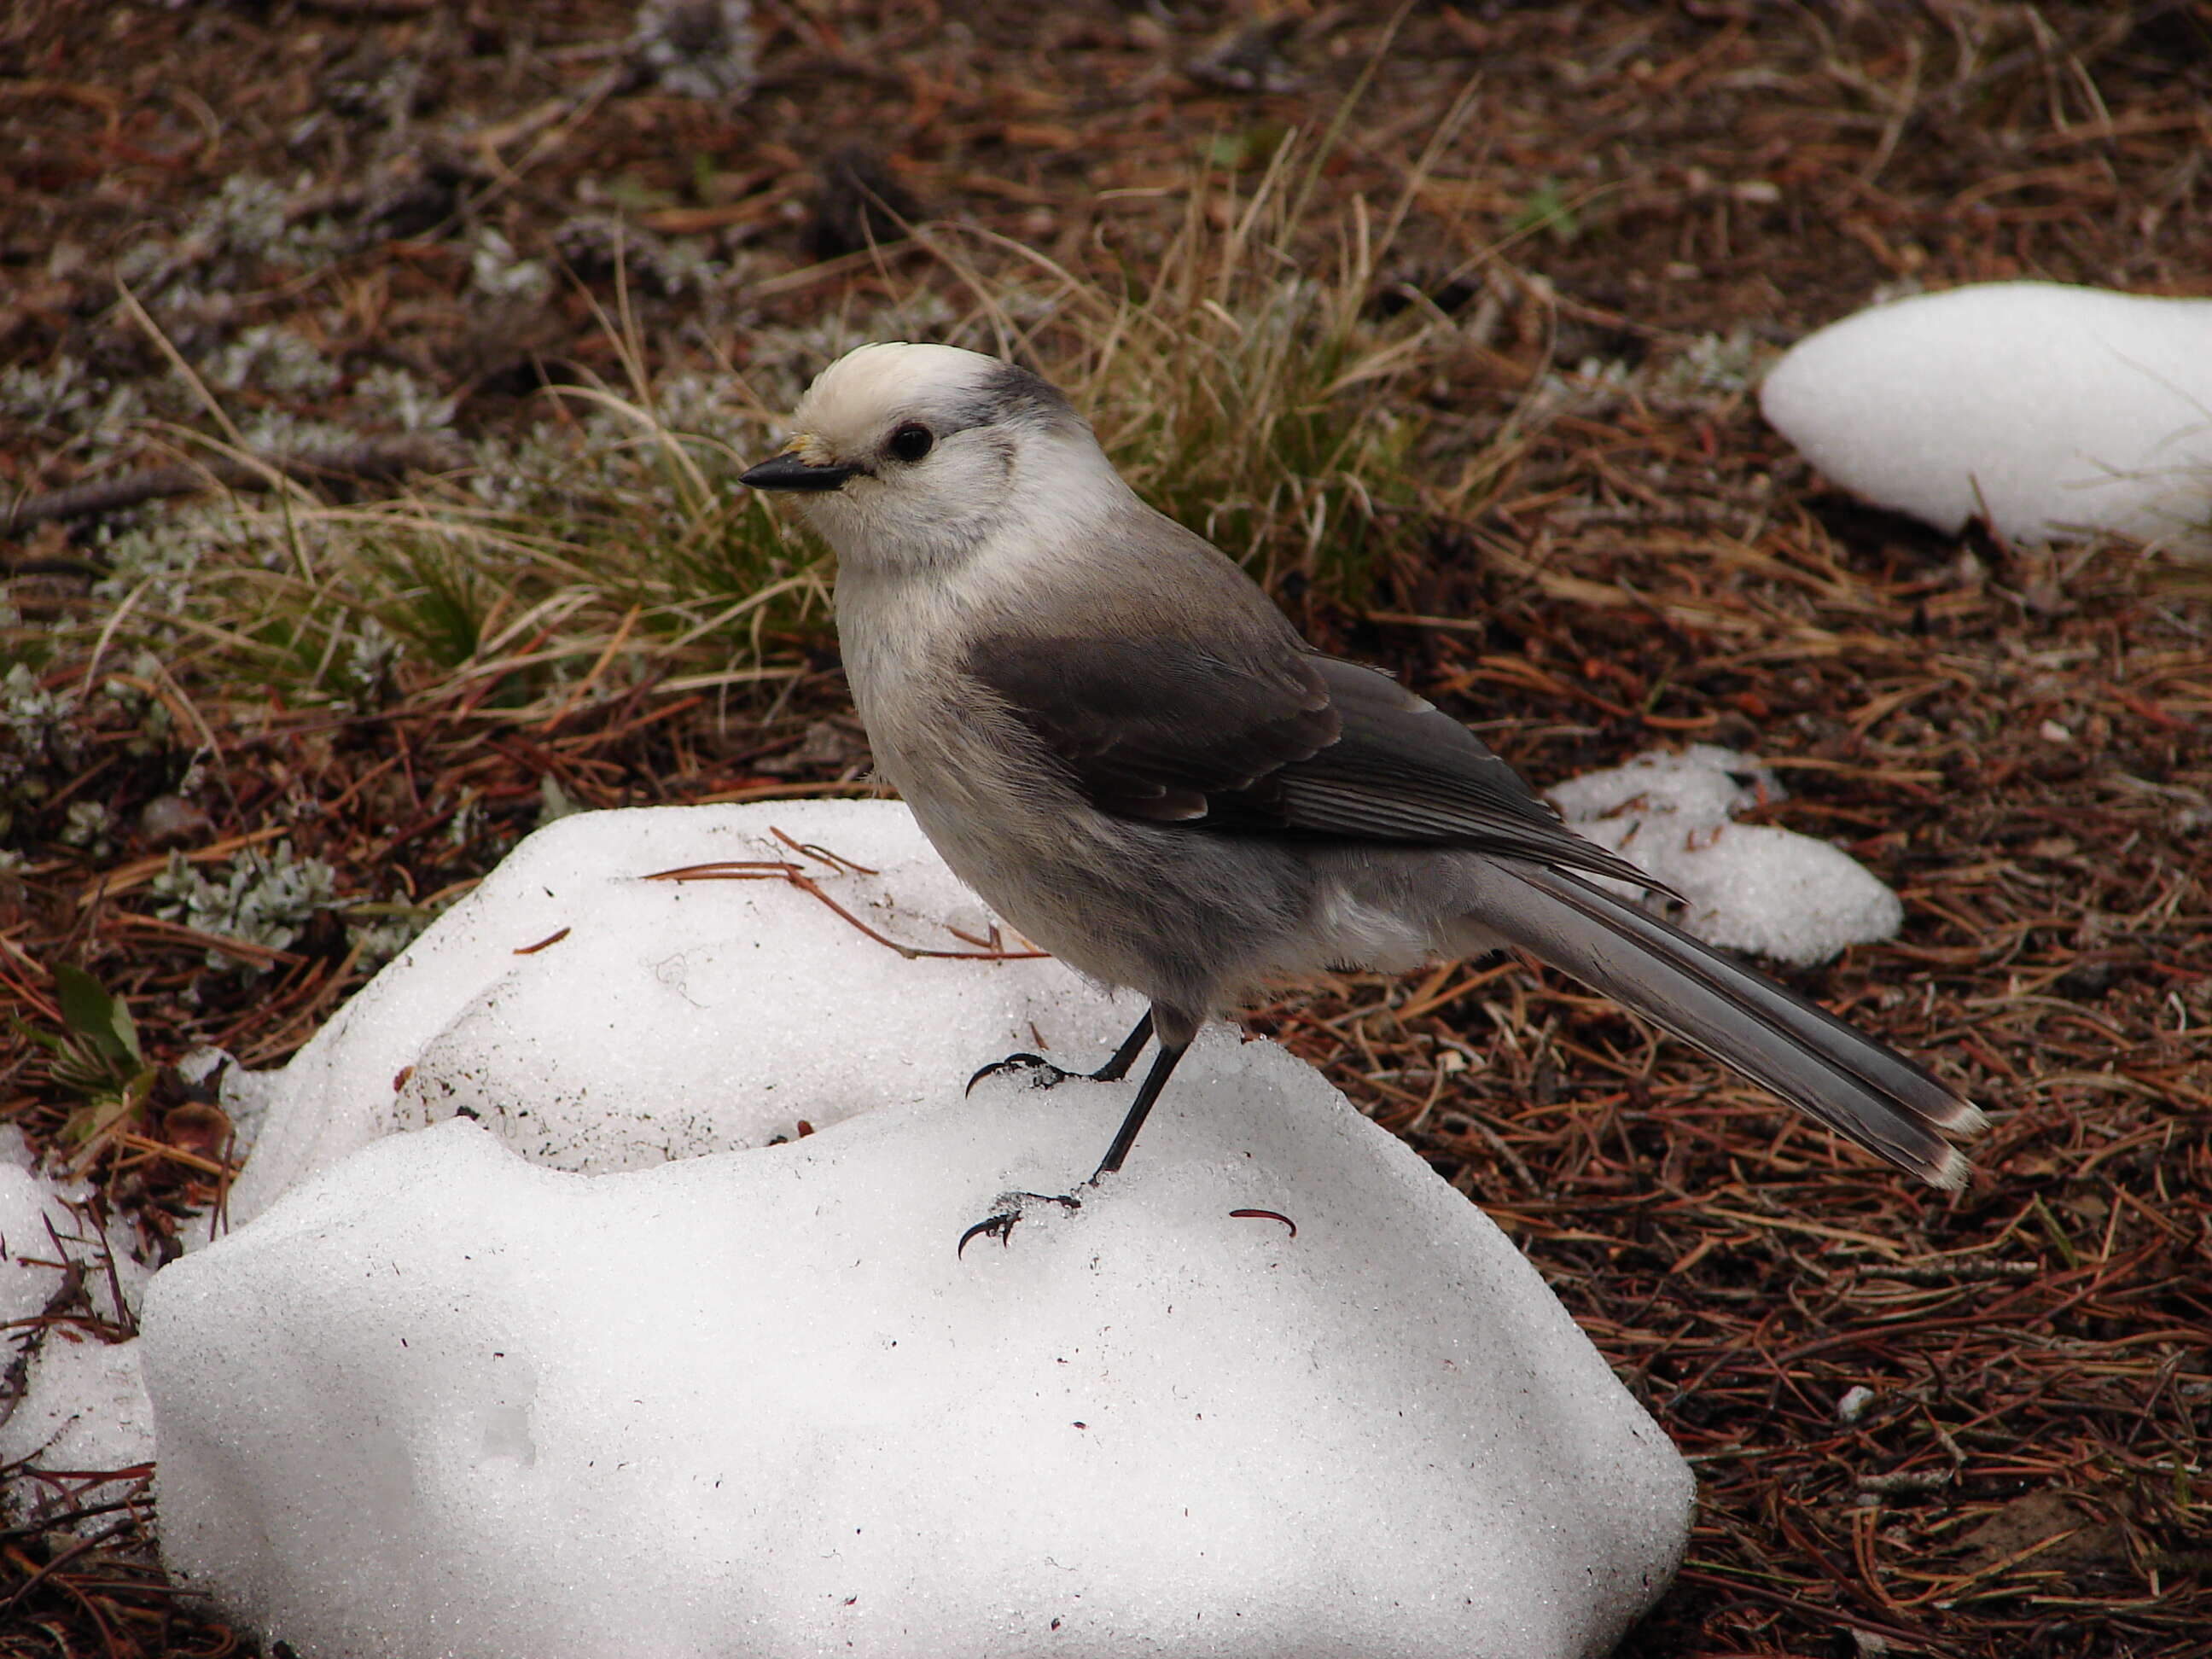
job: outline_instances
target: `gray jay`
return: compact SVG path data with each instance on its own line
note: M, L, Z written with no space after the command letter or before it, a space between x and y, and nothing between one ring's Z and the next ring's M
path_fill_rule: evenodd
M1097 1078L1119 1079L1152 1036L1159 1052L1091 1184L1121 1166L1148 1112L1200 1025L1266 981L1334 967L1405 968L1512 946L1599 989L1898 1166L1942 1188L1962 1185L1967 1164L1945 1139L1980 1126L1977 1108L1895 1051L1589 879L1600 875L1656 888L1635 866L1568 830L1513 769L1464 727L1380 672L1316 651L1230 558L1138 498L1061 392L1018 365L944 345L878 343L856 349L819 374L793 414L794 437L742 481L793 495L838 556L836 613L845 666L877 763L950 867L1025 936L1090 977L1148 997L1151 1011ZM974 1230L1006 1237L1018 1203Z

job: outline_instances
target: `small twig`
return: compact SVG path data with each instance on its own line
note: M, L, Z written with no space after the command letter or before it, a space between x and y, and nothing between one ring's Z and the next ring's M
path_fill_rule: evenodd
M1855 1271L1861 1275L1937 1286L1957 1283L1996 1280L2023 1281L2035 1279L2045 1270L2040 1262L2006 1261L1984 1257L1968 1257L1948 1262L1874 1263L1856 1264Z
M236 1172L230 1164L152 1137L127 1132L118 1132L112 1137L113 1144L125 1150L149 1154L210 1176L222 1179ZM116 1290L118 1308L122 1306L119 1287Z
M1955 1469L1894 1470L1856 1477L1855 1486L1859 1492L1883 1496L1936 1490L1953 1483L1958 1476Z
M0 1612L14 1608L40 1583L72 1561L117 1537L131 1528L131 1522L122 1522L82 1538L32 1571L0 1607Z
M722 860L657 872L641 878L647 880L751 880L780 879L809 894L860 933L908 959L1028 960L1042 958L1049 953L1036 951L935 950L906 945L879 933L837 902L797 865L780 860Z
M866 876L879 875L879 871L860 865L817 844L795 842L779 828L770 825L769 833L779 842L793 850L811 855L830 865L834 869Z
M448 470L462 463L460 453L449 441L426 434L392 439L366 440L348 448L305 452L291 456L212 457L202 465L155 467L24 498L14 503L0 523L0 535L14 535L39 524L106 515L150 501L193 494L216 487L246 490L268 490L276 474L304 483L337 478L385 483L410 472Z
M81 1207L80 1213L90 1222L99 1239L103 1265L118 1322L129 1336L134 1338L139 1334L137 1320L126 1300L114 1259L114 1246L106 1235L104 1223L96 1208L97 1197Z

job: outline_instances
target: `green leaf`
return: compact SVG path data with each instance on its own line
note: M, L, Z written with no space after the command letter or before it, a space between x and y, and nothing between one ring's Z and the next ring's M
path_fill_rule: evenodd
M69 1030L92 1044L103 1056L125 1058L136 1064L143 1060L134 1019L123 999L110 994L90 974L66 963L55 965L53 971L64 1023Z

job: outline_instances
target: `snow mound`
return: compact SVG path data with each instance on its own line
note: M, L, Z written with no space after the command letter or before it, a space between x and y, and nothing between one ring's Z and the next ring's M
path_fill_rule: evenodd
M1981 284L1873 307L1806 337L1768 374L1759 395L1765 416L1828 477L1856 494L1952 532L1984 514L1999 534L2014 541L2043 541L2087 530L2212 551L2212 301L2155 299L2043 282Z
M1111 1000L1048 959L974 960L996 920L928 848L904 805L885 800L604 811L567 817L532 836L331 1020L281 1073L234 1079L225 1104L242 1096L264 1113L251 1158L229 1200L233 1221L249 1220L289 1186L383 1135L472 1111L520 1155L555 1168L598 1173L768 1143L888 1102L915 1099L1009 1051L1046 1048L1085 1069L1101 1061L1138 1018L1141 1002ZM816 891L760 866L746 879L647 879L659 872L720 861L789 867ZM969 954L911 959L862 933L857 921L908 947Z
M1498 1229L1298 1060L1214 1026L1183 1064L1127 1168L1073 1212L1035 1199L1007 1244L960 1237L1008 1192L1064 1193L1097 1162L1134 1086L1073 1080L1046 1091L1001 1073L963 1097L970 1071L1018 1045L1095 1064L1134 1017L1049 962L902 957L786 880L676 884L641 877L717 858L798 859L826 895L884 934L933 945L990 926L896 805L830 804L596 813L544 830L386 973L279 1079L258 1148L263 1213L155 1277L142 1317L166 1561L266 1639L361 1659L849 1655L1597 1656L1664 1589L1686 1543L1693 1483L1683 1462ZM775 842L768 825L883 873L869 876ZM805 1120L817 1132L744 1150L712 1150ZM392 1133L460 1098L482 1117Z
M1060 1190L1109 1139L1128 1088L1077 1082L1041 1092L1010 1079L849 1119L798 1143L592 1177L532 1167L466 1121L387 1139L282 1199L261 1220L164 1271L149 1296L143 1341L159 1426L164 1558L262 1633L321 1656L565 1659L569 1656L1146 1655L1598 1656L1663 1589L1685 1546L1693 1484L1683 1462L1497 1227L1297 1060L1214 1027L1186 1062L1128 1170L1072 1214L1036 1205L1006 1245L955 1243L1005 1188Z
M1735 751L1700 744L1680 755L1649 752L1618 768L1582 775L1547 792L1569 823L1583 835L1624 855L1687 900L1682 927L1710 943L1805 967L1832 959L1848 945L1893 937L1903 922L1899 896L1848 854L1823 841L1771 826L1733 823L1733 815L1784 795L1778 782L1753 760Z

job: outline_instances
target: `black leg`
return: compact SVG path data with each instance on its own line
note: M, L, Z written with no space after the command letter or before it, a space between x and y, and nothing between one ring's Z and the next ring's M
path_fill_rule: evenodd
M1154 1024L1152 1012L1148 1007L1124 1042L1103 1066L1090 1075L1093 1081L1119 1081L1126 1076L1137 1057L1152 1036Z
M1103 1176L1120 1170L1153 1106L1187 1048L1188 1043L1170 1045L1164 1042L1104 1157L1087 1184L1096 1185Z

